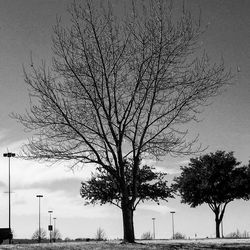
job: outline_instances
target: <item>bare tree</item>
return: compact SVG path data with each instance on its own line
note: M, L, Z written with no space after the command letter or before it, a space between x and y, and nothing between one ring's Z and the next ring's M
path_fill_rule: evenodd
M126 14L117 13L110 2L97 5L96 1L74 2L70 8L71 26L64 28L59 20L54 29L53 48L54 53L53 66L48 69L44 65L40 67L33 66L31 72L26 72L25 80L29 88L32 105L26 115L16 116L22 124L33 132L34 136L24 148L24 155L30 159L64 161L74 161L71 166L75 166L79 163L89 163L96 164L110 173L118 182L122 191L122 207L124 234L124 241L134 242L134 230L133 221L134 203L137 197L139 162L142 157L154 157L158 159L167 154L191 154L194 141L186 141L187 132L182 130L185 124L195 119L209 98L217 95L222 86L226 84L230 76L224 69L223 64L210 64L206 54L197 59L198 40L201 30L199 23L194 21L190 13L184 10L173 17L171 1L132 1ZM133 195L129 196L128 188L124 172L125 162L128 157L133 160L133 180L132 191Z
M98 228L96 232L96 240L101 241L106 239L105 231L101 228Z
M41 228L40 235L40 239L42 240L46 239L46 234L47 234L45 229ZM39 230L37 230L33 233L32 238L34 240L38 240L39 238Z
M52 237L54 242L57 240L62 238L60 231L58 229L54 229L52 233Z

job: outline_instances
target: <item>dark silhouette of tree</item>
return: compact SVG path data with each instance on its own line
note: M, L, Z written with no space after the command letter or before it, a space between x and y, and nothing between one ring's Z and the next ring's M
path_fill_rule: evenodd
M110 203L122 209L122 191L119 184L115 178L108 172L102 168L98 168L97 173L92 175L91 179L82 183L82 186L80 192L82 197L86 199L86 204L94 204L98 203L103 204ZM154 168L145 165L140 168L139 166L137 185L137 198L134 203L132 209L134 211L139 203L148 200L153 200L159 204L159 200L167 200L167 198L173 197L172 193L172 189L167 186L166 173L160 172L153 172ZM128 192L128 197L133 197L135 196L133 188L133 170L134 168L132 162L126 162L125 166L124 171ZM133 217L132 222L133 224Z
M46 239L46 236L47 234L45 229L41 228L40 235L40 239L42 240ZM39 238L39 230L37 230L33 233L32 238L34 240L38 240Z
M37 67L33 64L29 72L25 71L25 80L28 85L31 101L30 110L24 115L14 116L34 135L23 150L25 158L32 159L58 161L70 161L72 168L80 163L90 163L98 165L110 174L119 185L122 195L121 207L123 215L124 241L134 242L134 231L132 222L134 203L138 196L139 163L141 158L152 157L158 159L166 154L177 155L189 154L196 150L192 147L196 140L186 141L187 131L181 129L188 121L196 120L196 116L207 103L208 99L217 95L230 78L230 74L224 70L223 64L211 64L206 55L202 55L198 50L199 37L202 32L199 22L194 21L190 13L183 9L173 17L172 1L147 1L126 2L127 13L118 12L109 1L100 1L100 6L94 1L86 1L79 5L76 0L69 9L71 25L64 28L60 19L54 28L53 47L54 56L52 67L48 68L44 65ZM132 186L127 186L125 171L127 158L132 158L133 164ZM133 197L129 196L129 188L133 188Z
M240 167L240 162L237 161L232 152L227 153L224 151L215 151L217 152L204 155L198 158L191 158L189 165L181 168L182 171L180 176L174 179L174 183L173 187L179 192L183 203L188 203L191 207L195 207L204 203L208 204L215 215L216 229L216 237L220 239L220 224L223 218L227 204L236 199L249 199L250 191L250 165Z

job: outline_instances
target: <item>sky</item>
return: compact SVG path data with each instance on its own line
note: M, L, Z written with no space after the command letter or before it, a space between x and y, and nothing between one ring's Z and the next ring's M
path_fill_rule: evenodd
M187 126L191 137L199 134L199 142L208 149L204 152L213 152L219 149L227 151L234 151L237 159L246 165L250 159L250 86L249 82L250 76L250 28L250 1L244 0L188 0L184 3L195 15L201 11L202 21L206 31L200 40L201 46L206 50L211 60L218 61L223 57L225 64L235 75L231 85L219 96L213 99L211 105L205 108L201 114L199 123L191 123ZM37 194L43 194L41 201L41 226L46 229L49 222L48 210L53 210L52 218L56 218L56 226L64 237L76 238L95 237L97 228L101 227L105 232L108 238L114 239L123 237L121 211L117 208L109 205L101 206L84 206L84 202L79 193L81 182L89 177L93 169L89 166L74 171L70 170L63 165L52 165L11 158L11 172L12 226L15 238L29 238L38 227L38 201ZM49 63L52 55L51 50L51 37L57 16L61 16L63 20L68 20L66 9L71 0L0 0L0 156L7 151L18 153L22 144L26 141L28 136L20 124L10 117L11 112L22 113L29 107L28 92L24 81L23 67L29 68L31 52L34 64L40 64L43 59ZM152 218L155 218L156 238L170 238L172 234L172 224L170 211L176 211L174 216L175 230L184 234L188 237L215 237L214 213L205 205L193 208L181 203L177 197L159 205L150 202L139 205L134 217L135 235L139 239L143 233L152 230ZM237 200L228 205L223 224L225 235L237 230L250 232L250 216L249 211L250 201L241 201ZM8 162L8 158L0 157L0 227L8 227ZM187 165L189 157L173 158L167 156L159 162L149 162L159 170L168 172L170 179L179 174L181 165Z

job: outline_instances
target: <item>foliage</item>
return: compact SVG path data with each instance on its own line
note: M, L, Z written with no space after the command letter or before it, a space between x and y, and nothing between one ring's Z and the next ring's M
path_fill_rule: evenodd
M41 240L42 240L46 239L47 233L45 229L43 228L40 229L40 234ZM38 229L33 233L32 238L34 240L38 240L39 238L39 229Z
M82 197L87 200L86 204L95 204L98 202L101 204L110 203L115 205L121 208L122 193L120 185L114 177L106 171L100 168L97 168L97 173L92 175L91 179L82 183L82 186L80 192ZM143 202L147 200L153 200L159 204L159 200L168 200L166 199L172 197L172 189L167 186L167 181L165 178L167 174L162 172L155 172L153 168L145 165L140 168L138 173L137 192L137 199L134 205L133 209L135 209L139 202ZM132 162L127 161L125 168L125 173L124 173L129 193L129 197L133 197L133 167Z
M174 235L174 239L186 239L186 236L183 234L179 232L176 232Z
M216 236L219 237L219 225L222 221L225 210L227 204L235 199L249 199L250 189L249 181L250 177L250 165L239 167L240 162L237 161L232 152L227 153L224 151L217 151L214 153L207 154L197 158L191 158L188 167L181 167L181 175L174 180L175 184L173 185L174 189L178 190L182 200L181 201L188 204L192 207L195 207L204 203L208 204L209 206L215 214L216 218Z
M106 236L105 232L102 228L98 228L96 234L96 238L95 236L96 240L101 241L106 240Z
M48 69L45 65L38 67L32 65L30 72L25 71L25 81L28 85L30 96L30 110L24 115L14 116L34 135L23 149L23 156L28 159L56 161L70 161L72 168L80 163L91 163L96 164L109 173L121 187L124 223L125 241L134 242L133 216L132 212L137 195L139 164L140 158L153 157L157 159L167 154L178 155L189 154L194 151L193 146L197 139L186 141L187 131L180 129L187 123L195 119L201 107L207 104L209 98L218 95L221 89L229 80L230 74L225 71L223 63L211 64L205 54L196 59L199 37L202 32L199 22L194 21L189 11L183 10L173 17L172 1L147 1L132 1L127 5L127 13L116 12L110 1L100 1L100 7L97 1L74 1L69 9L71 24L65 28L59 19L54 29L53 46L53 66ZM129 197L124 173L126 166L125 161L132 157L133 165L133 197Z
M152 240L153 238L153 234L152 236L151 232L148 231L148 232L143 233L141 237L142 240Z

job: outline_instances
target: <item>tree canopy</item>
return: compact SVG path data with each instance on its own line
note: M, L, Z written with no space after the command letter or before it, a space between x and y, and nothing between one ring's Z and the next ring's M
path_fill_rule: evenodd
M236 199L249 199L250 195L250 165L246 166L239 166L240 164L234 156L232 152L227 153L224 151L215 151L217 152L204 155L197 158L191 158L188 166L181 167L182 172L180 176L175 178L173 187L177 190L181 197L181 202L189 204L192 208L205 203L206 202L215 214L216 226L216 237L220 237L219 226L223 218L226 206L230 202Z
M110 203L117 206L117 207L121 208L122 195L122 191L119 184L115 178L109 173L101 168L98 168L97 173L93 174L90 180L82 183L81 191L80 192L82 197L86 200L86 204L94 204L99 203L101 204ZM138 190L137 199L133 206L133 210L135 210L137 205L141 202L148 200L153 200L159 204L159 200L163 200L167 201L168 198L173 198L172 189L168 187L166 177L166 173L153 171L155 169L146 165L139 168L138 179ZM127 162L125 169L125 177L129 192L129 197L133 197L133 172L133 167L131 162Z

